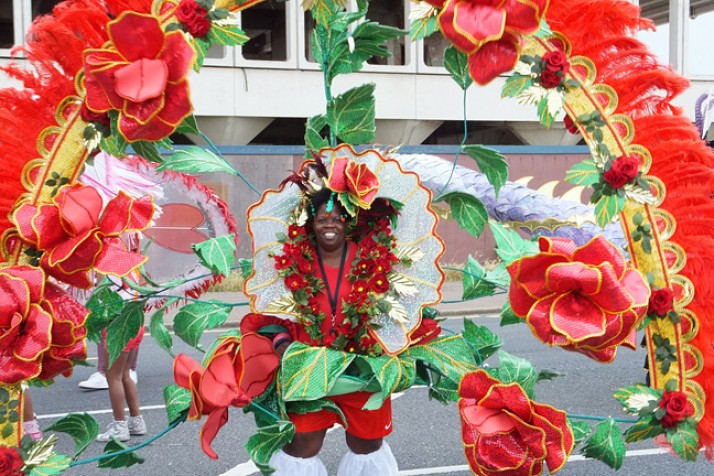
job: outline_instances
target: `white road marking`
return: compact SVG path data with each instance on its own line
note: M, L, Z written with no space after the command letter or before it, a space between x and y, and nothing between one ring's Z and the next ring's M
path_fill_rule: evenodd
M62 418L70 414L68 413L57 413L51 414L37 415L37 419L55 419ZM71 412L74 413L86 413L90 415L94 415L111 413L113 411L110 409L103 409L101 410L95 410L83 412ZM151 405L149 406L144 406L140 407L140 410L152 410L165 409L165 405ZM124 410L128 412L128 407Z

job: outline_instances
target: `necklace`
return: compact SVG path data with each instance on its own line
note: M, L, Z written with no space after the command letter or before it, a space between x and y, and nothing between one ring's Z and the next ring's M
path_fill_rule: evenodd
M335 286L334 293L330 290L330 285L322 258L318 249L316 249L318 261L323 278L325 288L332 314L332 324L330 332L334 334L335 332L336 317L339 291L342 282L344 271L344 267L348 248L347 243L344 244L338 274L337 281Z

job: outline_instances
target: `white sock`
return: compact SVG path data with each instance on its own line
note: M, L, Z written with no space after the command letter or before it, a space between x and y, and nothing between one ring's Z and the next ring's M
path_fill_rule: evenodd
M381 448L374 452L367 454L357 454L348 449L341 461L337 476L398 476L398 466L389 446L386 441L383 441Z
M268 465L277 471L272 476L327 476L326 468L318 456L307 458L292 457L281 450L272 456Z

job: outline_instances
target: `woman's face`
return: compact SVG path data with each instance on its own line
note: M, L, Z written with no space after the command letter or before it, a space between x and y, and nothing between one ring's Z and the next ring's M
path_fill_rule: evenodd
M341 215L343 211L339 204L334 203L330 213L326 213L326 203L319 206L316 212L316 215L313 221L313 227L318 248L327 251L334 251L342 248L346 240L345 230L347 225L342 219Z

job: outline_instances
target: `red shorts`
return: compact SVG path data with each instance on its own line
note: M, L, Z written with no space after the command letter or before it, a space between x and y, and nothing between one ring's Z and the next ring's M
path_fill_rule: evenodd
M392 432L392 416L391 399L386 400L380 409L374 410L363 410L362 408L372 394L367 392L356 392L351 394L329 397L343 412L347 421L346 432L359 438L366 439L376 439L385 437ZM335 423L344 424L339 415L326 409L304 414L289 413L289 417L296 429L296 433L306 433L331 428Z

